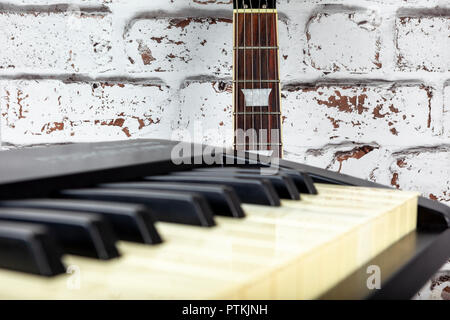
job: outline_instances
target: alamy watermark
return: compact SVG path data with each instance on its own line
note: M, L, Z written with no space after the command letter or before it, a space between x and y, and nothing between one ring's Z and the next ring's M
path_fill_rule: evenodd
M381 269L379 266L375 265L371 265L367 267L366 272L366 273L370 275L367 279L366 284L368 289L371 290L377 290L381 289Z
M81 288L81 270L79 266L75 265L69 265L67 268L66 272L69 276L66 284L68 289L71 290L80 290Z
M277 174L279 170L280 144L280 129L275 129L270 130L263 129L259 130L251 129L236 129L233 136L224 137L223 141L234 141L235 145L235 154L229 152L227 157L224 151L230 151L229 146L219 145L212 146L199 144L193 142L202 141L205 137L217 135L217 132L207 131L203 131L200 122L195 123L193 132L186 130L177 130L172 133L172 140L182 141L172 148L171 159L175 165L189 165L193 164L198 165L204 164L209 165L241 165L250 163L261 164L260 173L263 175L273 175ZM193 147L191 143L194 143Z

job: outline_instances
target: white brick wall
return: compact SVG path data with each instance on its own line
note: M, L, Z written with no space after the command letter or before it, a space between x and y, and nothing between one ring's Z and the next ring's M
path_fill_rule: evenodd
M85 73L89 72L102 73L108 70L113 59L111 48L112 17L105 13L83 13L78 16L67 12L35 11L20 12L16 7L17 11L0 11L0 45L3 49L0 53L0 69L21 72L56 74L63 73Z
M430 97L433 89L420 84L384 83L361 84L320 85L312 87L295 86L286 88L284 92L285 101L284 108L284 131L286 148L298 144L296 137L302 137L302 145L315 147L321 144L347 142L376 142L381 145L400 146L419 144L428 142L433 136L432 129L434 125L430 116Z
M380 60L380 29L381 19L376 11L368 10L351 10L345 9L337 12L333 11L329 12L320 12L312 16L308 22L306 29L306 35L308 43L306 60L310 66L318 70L325 72L348 71L361 73L373 71L382 67Z
M79 142L102 138L107 140L118 139L125 137L156 137L165 133L171 124L167 117L174 111L167 108L171 100L171 92L169 86L155 82L138 83L98 82L73 82L57 80L0 80L2 113L3 141L13 141L20 144L55 143L70 141ZM15 132L22 132L18 136Z
M410 71L423 70L433 72L448 72L450 69L450 40L449 36L450 24L448 17L423 16L413 17L409 16L404 13L396 21L397 34L396 35L396 44L398 55L398 68L402 71Z
M232 46L231 0L8 0L0 2L0 85L1 139L4 145L11 145L156 137L186 139L186 132L191 132L195 140L228 146L232 145L232 96L231 92ZM401 188L417 190L426 196L450 204L450 4L447 0L279 0L279 21L285 157Z
M227 30L232 30L232 20L221 18L166 18L156 19L145 18L130 22L130 28L125 35L128 58L128 69L130 73L177 72L183 71L189 74L205 74L217 76L232 76L232 52L224 48L232 48L232 33L224 36L217 36ZM225 50L216 50L221 47Z

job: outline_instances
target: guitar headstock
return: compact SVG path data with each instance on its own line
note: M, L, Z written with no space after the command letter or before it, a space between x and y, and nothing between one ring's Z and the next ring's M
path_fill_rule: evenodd
M276 0L233 0L233 3L234 9L276 9Z

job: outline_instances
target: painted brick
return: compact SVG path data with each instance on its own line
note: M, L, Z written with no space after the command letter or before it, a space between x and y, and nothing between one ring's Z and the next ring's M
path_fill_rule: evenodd
M232 42L233 27L231 18L161 18L157 19L142 19L132 22L129 30L125 36L128 64L128 71L135 73L143 73L160 72L167 73L180 72L184 75L193 75L204 74L225 77L232 77ZM280 57L283 61L280 67L282 76L287 77L296 74L303 69L302 58L302 42L293 42L295 34L288 32L288 21L279 21L280 46L284 49L280 50Z
M398 68L402 71L408 71L423 70L433 72L439 72L450 71L450 16L444 17L439 17L399 17L396 22L397 33L396 40L398 64Z
M304 148L296 146L285 145L284 156L287 160L295 161L337 172L347 174L364 179L386 184L387 176L383 178L383 171L386 171L389 165L388 160L389 152L385 149L377 144L373 143L368 144L352 143L344 143L342 144L330 144L317 148Z
M357 177L401 189L420 191L424 197L450 204L450 146L420 147L395 152L375 144L344 143L335 145L331 144L318 148L285 147L285 159L296 161Z
M189 6L190 7L207 9L213 7L229 8L233 2L233 0L154 0L150 1L134 0L63 0L10 0L7 2L16 5L67 5L65 4L82 6L101 5L114 5L116 4L134 7L138 6L143 9L157 6L160 8L164 6L167 9L169 9Z
M307 71L308 73L308 67L305 63L305 57L307 45L307 39L303 23L298 21L285 18L283 14L279 14L279 21L278 25L279 33L279 62L280 78L284 81L294 80L304 76Z
M420 192L425 196L435 200L450 203L450 146L443 146L432 148L416 148L393 154L394 160L390 167L390 171L392 176L391 181L392 186L402 189L415 190Z
M170 98L170 92L167 86L156 83L132 84L127 83L87 82L65 82L57 80L19 80L15 81L1 80L0 85L0 102L2 118L2 138L4 142L22 144L53 143L58 142L108 140L116 139L137 138L141 136L165 138L169 136L171 111L169 106Z
M129 72L182 72L186 74L210 74L231 76L232 70L232 20L227 18L163 18L159 19L142 19L133 22L125 36L128 58Z
M286 153L299 147L315 149L330 143L340 144L344 142L373 143L384 146L426 142L432 137L432 125L430 110L433 89L420 85L400 85L387 84L383 85L368 85L348 86L326 85L314 87L287 87L282 93L283 137ZM213 82L190 81L180 90L180 111L178 122L179 128L192 130L195 122L205 130L219 131L210 138L197 136L195 141L230 146L233 140L229 138L217 140L217 136L232 133L232 95L229 83L219 81Z
M285 98L282 105L283 113L283 128L284 144L289 145L301 145L305 146L324 145L328 143L340 143L344 141L375 142L381 145L401 145L426 141L432 136L431 101L433 94L433 89L422 85L388 84L378 85L323 85L312 87L288 87L282 92Z
M66 5L76 5L80 6L91 5L97 5L108 4L116 1L118 0L63 0L65 1L59 0L9 0L8 3L15 5L38 5L42 6L59 5L63 4Z
M450 139L450 81L444 89L444 107L443 111L444 129L444 136L448 139Z
M190 135L191 141L200 142L211 145L226 147L232 147L233 143L233 132L232 87L231 82L217 81L208 82L192 81L186 81L180 91L180 107L178 127ZM180 137L184 140L190 140L186 137Z
M230 7L235 0L190 0L189 5L195 5L204 7L208 5L211 6L217 7L218 6ZM178 1L180 0L176 0Z
M400 7L407 7L410 5L420 5L424 6L433 5L437 5L441 4L445 6L446 0L393 0L277 0L277 4L290 3L301 3L306 5L309 4L326 4L324 5L331 4L348 5L348 6L361 4L366 5L394 5Z
M307 29L308 51L306 62L314 68L318 70L329 72L343 71L362 72L372 71L381 68L380 55L381 43L379 26L382 20L372 11L366 11L360 12L320 13L312 17L308 23Z
M433 276L413 299L416 300L450 300L450 263L447 263L440 271Z
M67 72L74 73L103 72L109 70L113 58L111 52L111 43L112 21L108 14L98 13L54 12L36 12L32 11L26 12L0 11L0 27L2 31L0 35L0 69L21 72L42 72L63 73Z

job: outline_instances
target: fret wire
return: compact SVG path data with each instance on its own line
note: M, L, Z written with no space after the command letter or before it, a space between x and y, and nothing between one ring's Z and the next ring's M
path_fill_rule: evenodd
M261 81L257 80L233 80L233 83L249 83L253 82L258 83L258 82L269 83L280 83L280 80L259 80Z
M279 47L277 46L260 46L262 47L256 46L245 46L241 47L233 47L234 50L242 50L251 49L255 50L266 49L277 49L278 51Z
M259 112L234 112L233 115L243 115L250 114L267 115L281 115L281 112L261 112L263 113Z
M237 13L237 12L242 13L254 14L257 13L277 13L277 9L251 9L245 8L247 9L234 9L234 12Z
M283 146L283 144L281 143L234 143L234 146L249 146L254 145L271 146Z

